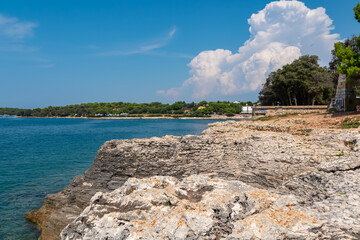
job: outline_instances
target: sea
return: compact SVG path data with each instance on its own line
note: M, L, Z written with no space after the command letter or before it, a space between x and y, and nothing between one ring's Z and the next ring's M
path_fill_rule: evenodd
M172 119L168 120L162 119L77 119L0 117L0 240L11 240L34 240L38 238L40 233L35 225L24 218L26 212L40 208L44 201L44 197L48 194L60 191L69 184L74 176L82 174L90 167L96 155L97 151L104 142L113 139L149 138L154 136L161 137L167 135L174 135L178 136L190 134L200 135L202 131L207 128L209 123L222 120L201 119L191 120Z

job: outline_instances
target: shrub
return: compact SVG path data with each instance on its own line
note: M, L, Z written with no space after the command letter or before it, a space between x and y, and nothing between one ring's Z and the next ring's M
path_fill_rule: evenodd
M341 127L344 129L354 128L358 128L360 125L360 118L350 119L352 118L345 118L343 122L341 123Z

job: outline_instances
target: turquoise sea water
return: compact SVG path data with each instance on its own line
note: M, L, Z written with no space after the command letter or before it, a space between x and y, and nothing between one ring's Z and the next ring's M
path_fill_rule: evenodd
M59 191L69 184L72 178L76 175L82 174L91 165L99 147L107 140L116 139L149 138L153 136L199 134L207 128L207 124L217 120L103 120L81 119L56 119L34 118L0 118L0 239L36 239L39 235L36 226L25 219L25 213L38 208L42 205L45 195Z

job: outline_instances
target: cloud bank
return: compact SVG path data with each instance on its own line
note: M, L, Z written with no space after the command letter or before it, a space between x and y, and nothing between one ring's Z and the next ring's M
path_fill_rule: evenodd
M0 35L13 39L15 39L20 40L33 35L33 29L38 26L37 25L36 23L30 22L22 22L17 19L18 18L8 17L3 16L5 15L0 14Z
M250 39L245 42L244 45L239 48L237 53L233 53L229 50L221 49L200 52L189 64L191 77L186 80L180 88L173 88L166 90L159 90L158 94L171 98L178 98L190 91L193 99L203 99L212 95L232 95L251 92L259 90L270 72L274 71L286 64L291 62L300 56L306 54L318 55L323 66L329 62L334 42L339 41L339 35L329 33L333 29L332 21L326 13L324 8L309 9L303 2L295 1L276 1L267 4L265 8L252 16L248 19L250 35Z

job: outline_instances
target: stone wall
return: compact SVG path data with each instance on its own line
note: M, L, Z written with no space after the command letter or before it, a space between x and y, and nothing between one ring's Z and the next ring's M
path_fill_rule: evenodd
M254 106L253 109L253 113L255 116L260 115L270 116L288 114L292 114L299 113L297 114L318 113L326 113L329 106L325 105L315 105L313 106Z

